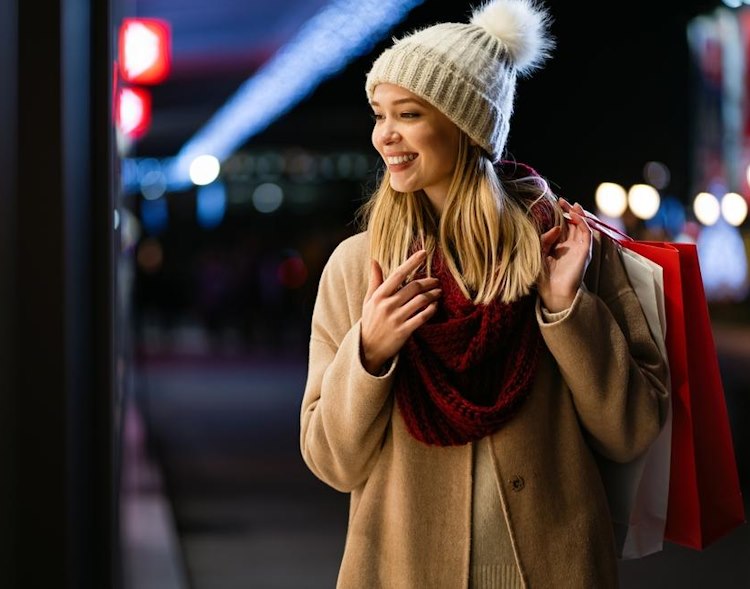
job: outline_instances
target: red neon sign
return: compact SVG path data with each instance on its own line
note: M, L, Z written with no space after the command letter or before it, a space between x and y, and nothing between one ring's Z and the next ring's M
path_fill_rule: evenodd
M124 81L132 84L151 85L161 83L168 77L171 67L171 29L168 22L160 19L126 18L122 23L119 33L119 60L121 76Z
M133 139L140 138L146 133L150 126L151 122L151 98L150 94L147 90L138 88L122 88L119 93L117 103L117 123L118 127L123 134Z

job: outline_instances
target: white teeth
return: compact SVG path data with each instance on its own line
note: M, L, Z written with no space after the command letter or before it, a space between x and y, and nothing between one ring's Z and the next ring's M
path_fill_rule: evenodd
M385 158L388 164L395 165L411 161L416 158L416 154L407 154L409 155L399 156L387 157Z

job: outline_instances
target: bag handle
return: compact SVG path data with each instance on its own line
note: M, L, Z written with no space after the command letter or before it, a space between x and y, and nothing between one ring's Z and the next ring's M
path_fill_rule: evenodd
M584 210L584 217L587 222L593 225L598 230L617 242L628 241L635 241L634 239L618 229L606 223L591 213ZM564 216L569 219L569 217L565 212Z

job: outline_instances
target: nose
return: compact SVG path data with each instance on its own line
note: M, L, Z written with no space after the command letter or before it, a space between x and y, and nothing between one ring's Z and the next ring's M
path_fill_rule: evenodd
M378 130L378 138L382 144L386 145L391 144L398 141L399 137L398 133L395 127L391 122L387 121L383 121L383 122Z

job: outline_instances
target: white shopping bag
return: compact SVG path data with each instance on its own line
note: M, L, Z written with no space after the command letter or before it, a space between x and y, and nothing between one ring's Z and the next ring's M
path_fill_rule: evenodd
M659 435L645 454L631 463L619 464L602 459L599 464L608 498L617 542L618 557L622 559L639 558L662 550L668 503L672 423L672 410L670 401L665 423ZM638 298L652 334L666 363L667 355L665 342L666 322L662 268L650 260L628 249L620 248L620 254L630 282Z

